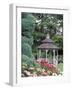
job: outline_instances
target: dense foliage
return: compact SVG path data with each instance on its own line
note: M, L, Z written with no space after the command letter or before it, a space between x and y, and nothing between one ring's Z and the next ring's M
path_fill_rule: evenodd
M46 38L47 33L49 33L50 37L56 44L56 45L62 49L63 49L63 15L51 14L45 14L33 13L33 15L37 18L35 27L35 31L33 33L34 42L33 47L32 45L34 55L36 56L37 50L37 46L39 46L40 45L42 40Z
M62 49L63 47L63 36L56 35L52 38L57 45L58 47Z

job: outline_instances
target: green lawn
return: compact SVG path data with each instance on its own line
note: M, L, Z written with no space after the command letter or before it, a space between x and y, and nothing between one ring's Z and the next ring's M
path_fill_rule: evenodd
M63 71L63 63L59 63L58 66L58 67L61 71L62 73Z

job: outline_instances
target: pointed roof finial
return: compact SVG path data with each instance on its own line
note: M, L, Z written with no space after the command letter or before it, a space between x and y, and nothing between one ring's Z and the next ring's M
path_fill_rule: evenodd
M48 40L50 37L49 32L46 37Z

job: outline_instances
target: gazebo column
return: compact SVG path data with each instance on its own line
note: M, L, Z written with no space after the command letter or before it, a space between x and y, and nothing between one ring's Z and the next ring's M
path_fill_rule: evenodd
M58 63L58 49L57 51L57 65Z
M53 64L55 64L55 50L53 50Z
M39 57L39 50L37 50L37 60Z
M39 59L41 56L41 50L39 50Z
M47 60L47 54L48 50L46 50L46 62Z

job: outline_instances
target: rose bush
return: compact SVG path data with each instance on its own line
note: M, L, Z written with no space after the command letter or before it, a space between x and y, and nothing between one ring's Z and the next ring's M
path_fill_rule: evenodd
M48 61L43 60L41 61L37 61L37 63L39 63L43 69L44 68L46 70L48 70L52 72L53 73L59 74L60 72L57 67L53 64L49 64Z

